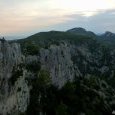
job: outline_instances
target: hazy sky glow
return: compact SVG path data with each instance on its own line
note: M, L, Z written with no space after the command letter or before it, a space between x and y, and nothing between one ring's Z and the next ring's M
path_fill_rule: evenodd
M102 32L106 30L109 30L115 32L115 0L0 0L0 33L3 35L11 35L11 34L15 35L24 33L27 34L31 32L37 32L43 30L50 30L54 29L61 30L65 30L69 28L81 26L86 28L87 29L97 32Z

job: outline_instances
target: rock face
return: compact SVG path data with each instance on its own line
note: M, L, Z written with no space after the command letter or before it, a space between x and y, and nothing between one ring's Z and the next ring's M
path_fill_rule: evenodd
M21 51L19 45L15 44L9 45L11 44L7 44L9 43L5 41L4 42L0 42L0 76L3 77L8 78L12 75L9 74L12 72L13 66L18 65L21 61Z
M106 49L105 47L103 48L97 44L94 43L93 45L89 44L84 45L75 45L66 43L62 43L59 45L52 45L47 49L43 49L43 47L40 51L40 60L42 69L45 69L49 71L52 78L52 81L54 85L59 85L57 86L62 87L66 82L70 80L71 81L76 77L81 77L89 75L100 76L107 78L111 77L112 79L115 75L115 69L114 71L115 65L114 66L115 60L115 51Z
M40 60L42 69L45 69L49 71L52 78L52 80L53 84L54 84L60 87L64 85L67 80L73 80L74 78L74 72L73 63L71 59L71 48L69 46L68 47L66 43L62 44L58 45L60 46L52 45L48 48L50 49L41 49L40 52Z
M38 63L39 61L41 65L41 69L49 71L52 81L53 84L58 86L61 87L68 81L72 81L76 77L82 77L86 75L91 75L109 77L114 77L115 75L115 51L111 51L105 48L100 48L100 46L94 42L90 44L88 43L78 45L72 44L68 42L61 42L57 45L55 44L51 44L47 49L45 48L41 48L38 55L29 55L25 56L21 53L21 49L19 44L15 43L9 43L6 41L0 41L0 115L16 115L20 113L24 113L26 110L29 102L30 96L30 91L31 87L28 83L27 78L31 78L36 76L34 76L34 71L31 71L23 66L30 64L34 62ZM36 64L34 66L37 68Z
M20 70L19 66L22 62L23 64L23 57L21 53L20 45L15 43L11 44L5 41L0 41L0 115L5 115L10 114L15 115L19 113L17 112L24 112L26 110L29 99L29 88L25 80L26 76L28 75L26 71L22 69L22 75L14 81L14 79L11 79L14 73L13 73L15 69L17 69L16 72L19 68ZM11 84L11 82L16 82L13 84Z

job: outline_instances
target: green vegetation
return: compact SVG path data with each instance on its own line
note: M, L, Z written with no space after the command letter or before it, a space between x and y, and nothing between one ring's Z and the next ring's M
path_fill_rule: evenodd
M40 86L41 87L48 87L51 83L50 73L48 71L44 70L40 70L40 72L38 74L38 82ZM42 86L42 85L43 85L44 86Z
M87 115L103 115L107 114L107 115L111 114L113 109L114 109L115 105L114 103L112 103L115 98L115 91L103 80L102 80L95 76L88 76L80 78L78 76L74 82L68 82L60 89L59 89L51 84L51 80L48 72L44 70L41 70L38 75L38 76L33 82L33 87L31 91L30 103L27 110L26 114L29 115L40 115L40 111L41 112L46 115L78 115L82 113L84 113Z
M37 115L41 112L44 112L44 108L46 101L45 102L46 96L47 92L46 94L48 87L49 89L50 82L51 84L50 76L49 72L44 70L40 70L38 74L38 76L36 76L36 77L32 82L32 87L33 87L30 93L30 103L27 110L27 115Z
M32 62L25 65L25 68L29 71L35 73L39 71L40 69L40 62L32 61Z
M71 43L81 45L79 44L85 43L85 44L93 41L95 39L92 37L80 35L77 35L67 32L51 31L49 32L42 32L31 36L25 39L18 40L17 43L18 41L21 45L24 53L26 53L28 55L34 55L38 54L40 48L44 48L48 49L46 48L50 47L51 44L59 45L59 44L64 42L62 41L66 41Z
M38 45L37 46L34 42L28 41L27 42L23 42L21 43L22 53L25 55L39 55L39 49L40 49Z
M56 115L68 115L67 110L67 106L65 104L61 103L62 104L59 104L56 110Z
M13 68L12 75L10 79L9 78L9 83L11 83L11 85L14 85L18 78L23 75L23 73L22 68L19 68L23 66L19 65L17 68Z

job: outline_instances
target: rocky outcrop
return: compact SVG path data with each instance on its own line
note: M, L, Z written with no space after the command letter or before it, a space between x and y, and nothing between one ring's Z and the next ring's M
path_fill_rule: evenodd
M40 52L40 56L41 68L43 69L47 69L50 73L52 80L53 84L54 84L60 87L64 85L69 79L70 81L74 79L75 73L74 75L74 70L73 63L71 59L71 48L65 43L63 44L58 45L60 46L52 45L47 49L41 49Z
M24 56L21 51L20 45L16 43L9 43L6 41L0 41L0 113L1 115L5 115L9 114L12 115L16 115L20 113L24 113L26 110L29 102L30 96L30 91L32 87L29 83L27 79L33 79L35 74L34 72L39 72L38 69L40 63L40 65L42 70L47 70L50 74L52 81L53 84L57 86L61 87L68 81L73 81L75 77L83 77L87 75L101 76L108 77L114 77L115 75L115 51L111 51L107 49L104 46L104 48L99 45L92 42L90 45L90 43L80 44L81 45L72 44L69 42L63 41L65 42L61 42L57 45L55 44L51 44L47 49L43 47L39 49L39 54L37 55L28 55Z
M20 64L23 63L24 59L23 55L21 53L20 45L15 43L11 44L10 44L6 41L0 41L0 114L3 115L12 114L10 115L18 114L20 112L24 112L26 110L29 100L29 88L25 79L28 74L23 68L20 68L19 67ZM22 75L20 76L19 74L18 78L14 79L12 79L13 73L14 75L14 69L16 73L19 69L21 69Z
M99 44L93 44L92 46L89 44L77 46L77 45L65 43L61 43L60 45L52 45L47 49L43 49L43 47L40 51L40 58L41 66L43 69L47 69L50 73L52 80L53 84L58 85L56 86L62 87L66 82L70 80L71 81L76 77L81 77L89 75L99 76L107 78L111 78L115 76L115 69L114 71L115 65L114 67L115 59L115 51L111 50L108 50L108 48L100 46Z

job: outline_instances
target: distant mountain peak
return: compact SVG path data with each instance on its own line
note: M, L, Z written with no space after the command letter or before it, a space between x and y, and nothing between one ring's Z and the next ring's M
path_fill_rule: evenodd
M115 34L109 31L106 31L105 33L101 35L103 38L108 39L115 38Z
M115 34L109 31L106 31L105 34L105 36L110 37L111 37L115 36Z
M76 28L78 27L67 30L68 31L79 32L77 31L82 32L80 31L85 32L87 31L83 28L81 27Z
M87 31L87 30L81 27L77 27L69 30L66 31L71 33L74 34L83 35L92 36L90 37L94 36L92 37L96 36L95 33L91 32L92 31Z

